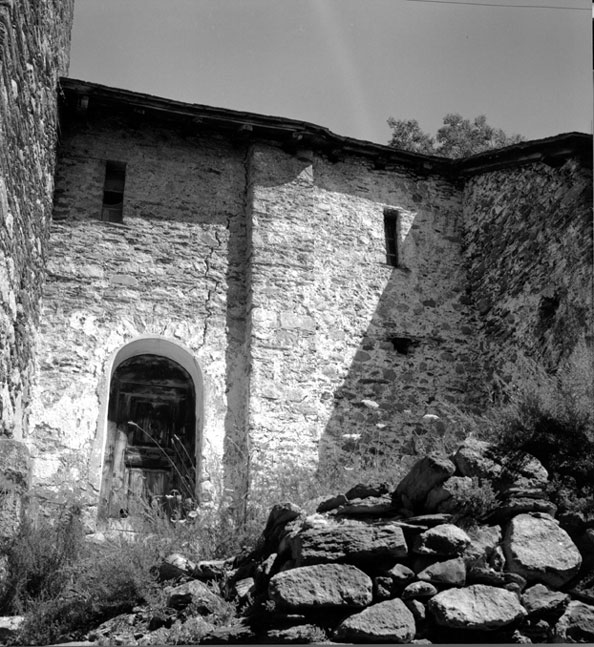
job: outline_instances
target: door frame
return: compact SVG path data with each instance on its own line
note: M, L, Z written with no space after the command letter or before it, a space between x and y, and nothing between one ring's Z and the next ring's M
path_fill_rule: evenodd
M101 502L105 456L108 440L109 423L108 418L111 382L114 372L123 361L136 356L148 354L161 356L175 362L186 370L193 382L195 397L195 450L196 472L195 493L196 499L199 503L200 484L202 472L203 419L204 395L202 372L198 363L189 349L179 343L164 337L144 335L135 338L120 348L112 354L108 361L105 373L105 381L100 390L100 407L93 463L96 465L95 472L98 477L99 502ZM98 513L100 518L103 511L99 508Z

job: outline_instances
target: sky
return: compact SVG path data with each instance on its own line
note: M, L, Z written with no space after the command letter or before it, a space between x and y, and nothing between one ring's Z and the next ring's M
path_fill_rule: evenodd
M571 131L592 132L592 4L587 0L338 0L76 0L69 77L187 102L296 119L322 125L339 134L384 144L391 138L387 118L417 119L423 129L434 134L446 113L456 112L470 118L486 113L489 124L532 140Z

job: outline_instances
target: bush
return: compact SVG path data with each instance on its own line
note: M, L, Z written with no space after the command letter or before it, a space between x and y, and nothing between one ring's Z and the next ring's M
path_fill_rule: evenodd
M81 552L83 532L80 519L81 507L75 504L68 504L61 509L53 523L41 516L34 517L24 516L17 534L5 551L6 575L0 595L0 604L3 614L23 614L33 605L40 601L53 598L61 592L70 582L69 566L76 561Z
M516 460L520 452L526 452L538 458L549 473L551 498L562 510L594 510L594 453L593 370L585 355L580 362L566 367L553 376L540 372L511 395L507 404L492 410L483 423L487 438L494 443L499 454L511 464Z
M472 481L470 486L457 486L455 482L448 483L448 488L452 493L453 501L455 504L455 510L454 521L463 528L469 528L483 523L488 516L499 504L496 493L491 483L487 480L476 477L472 477Z

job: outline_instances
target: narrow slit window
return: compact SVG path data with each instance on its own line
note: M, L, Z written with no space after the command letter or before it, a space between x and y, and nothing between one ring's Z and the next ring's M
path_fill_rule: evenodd
M384 226L386 246L386 263L391 266L398 267L398 261L399 223L399 214L398 210L390 208L384 208Z
M123 204L126 168L126 164L122 162L111 161L107 161L106 164L101 220L109 222L123 222Z

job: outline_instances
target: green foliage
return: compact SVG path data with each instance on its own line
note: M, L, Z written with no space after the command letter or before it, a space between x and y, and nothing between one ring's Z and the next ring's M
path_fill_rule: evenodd
M496 508L499 503L497 498L497 494L489 481L476 477L472 477L472 483L470 487L457 486L455 482L448 483L448 488L452 493L456 511L455 516L455 522L462 527L466 528L478 525Z
M412 152L432 155L435 154L435 141L433 137L423 131L420 127L418 121L414 119L397 120L390 116L387 121L388 125L392 128L392 136L389 145L398 148Z
M507 403L493 410L483 426L486 430L488 439L494 442L500 454L513 464L519 452L526 452L538 458L549 473L551 499L563 510L594 510L594 412L592 406L594 399L594 370L589 360L588 353L584 353L571 364L564 367L555 375L548 375L541 371L528 375L523 385L511 394Z
M69 584L70 578L67 568L80 556L82 537L82 526L80 520L81 507L71 503L64 506L53 523L43 517L32 518L28 516L24 517L16 536L5 551L6 559L6 577L0 596L0 604L4 613L21 614L37 602L55 597Z
M397 120L392 117L388 118L388 124L392 130L392 136L389 142L390 146L414 152L429 154L450 158L460 158L476 154L485 151L505 147L519 142L524 139L519 135L507 135L502 129L494 128L488 124L485 115L479 115L472 120L464 118L459 113L449 113L444 116L443 123L434 137L422 131L417 121L413 119L403 120Z

